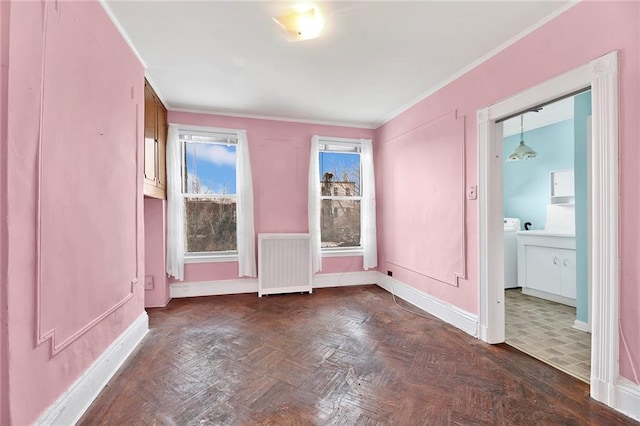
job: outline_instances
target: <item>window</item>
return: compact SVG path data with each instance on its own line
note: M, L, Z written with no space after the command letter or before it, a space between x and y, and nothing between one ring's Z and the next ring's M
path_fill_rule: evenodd
M375 182L373 158L373 145L371 139L352 139L328 137L314 135L311 140L308 187L308 220L311 243L312 272L322 271L323 256L344 256L363 255L363 270L377 267L376 205L375 198ZM329 188L342 188L343 195L334 196ZM336 213L333 207L339 208Z
M167 140L167 256L166 272L178 280L183 280L185 263L201 262L238 261L238 276L256 277L257 273L253 208L253 191L247 130L183 126L176 123L170 123Z
M182 191L184 198L184 254L189 255L218 254L235 254L237 247L236 175L237 161L237 137L233 135L191 131L179 133L182 149Z
M321 186L320 217L321 244L322 250L335 250L345 248L361 248L360 193L360 146L356 143L337 143L328 142L319 144L318 158L319 164L319 173L317 178Z

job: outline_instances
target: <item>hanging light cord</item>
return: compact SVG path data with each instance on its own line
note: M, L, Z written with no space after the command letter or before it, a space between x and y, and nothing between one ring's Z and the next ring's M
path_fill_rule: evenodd
M520 143L523 144L524 142L524 138L523 134L524 134L523 126L523 122L524 114L523 114L520 116L521 120L521 132L520 134L521 138Z

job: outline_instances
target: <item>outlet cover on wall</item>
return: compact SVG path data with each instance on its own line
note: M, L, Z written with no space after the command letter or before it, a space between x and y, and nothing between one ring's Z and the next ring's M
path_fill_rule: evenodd
M147 275L146 277L145 275L144 286L145 290L153 290L154 288L154 280L153 275Z
M477 198L477 187L476 185L472 185L467 188L467 198L470 200L476 200Z

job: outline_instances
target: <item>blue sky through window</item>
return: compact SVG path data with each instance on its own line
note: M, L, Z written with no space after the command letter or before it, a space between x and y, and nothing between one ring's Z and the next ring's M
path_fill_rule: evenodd
M229 145L210 143L187 142L185 146L187 178L187 192L191 193L210 194L223 194L236 195L236 145Z
M356 153L334 152L328 152L320 151L319 156L319 181L326 171L335 174L333 181L343 181L345 171L349 176L349 180L356 182L356 187L360 187L360 155Z

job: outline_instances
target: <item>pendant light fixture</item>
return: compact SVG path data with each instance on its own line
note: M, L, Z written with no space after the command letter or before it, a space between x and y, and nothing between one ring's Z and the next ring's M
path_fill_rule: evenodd
M533 159L537 157L537 153L530 147L525 144L524 138L523 133L524 135L523 124L524 114L520 115L521 121L520 143L512 152L507 158L507 161L517 161L524 160Z

